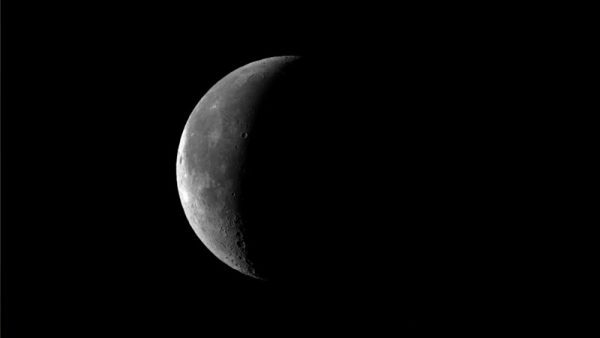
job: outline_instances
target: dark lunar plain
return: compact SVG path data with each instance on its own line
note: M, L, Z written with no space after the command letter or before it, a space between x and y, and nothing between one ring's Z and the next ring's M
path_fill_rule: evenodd
M471 327L475 324L522 321L530 305L528 297L515 296L531 288L524 277L535 265L518 258L528 238L519 230L531 220L518 216L530 193L527 186L515 183L531 174L525 164L535 152L521 141L529 125L523 114L533 107L520 101L527 91L530 73L519 70L533 63L524 51L529 45L479 23L449 26L440 21L412 22L358 13L346 22L326 9L314 18L291 7L273 21L229 16L215 8L190 9L147 5L102 7L40 4L34 9L15 1L3 2L2 23L2 337L170 337L229 336L237 333L285 336L290 332L351 332L374 337L410 328ZM274 94L276 107L290 107L264 125L278 125L256 140L265 150L253 158L263 170L244 189L254 195L249 217L268 219L269 253L270 271L281 278L267 283L241 274L218 260L199 240L185 217L177 191L175 165L181 133L192 110L212 85L232 71L250 62L281 55L303 55L299 76L288 96Z

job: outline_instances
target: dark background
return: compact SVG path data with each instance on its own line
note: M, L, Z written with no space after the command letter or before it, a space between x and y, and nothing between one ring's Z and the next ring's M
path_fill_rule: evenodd
M516 216L529 191L526 186L516 198L508 198L516 171L522 173L525 150L515 145L528 121L516 114L527 107L518 104L532 75L514 70L533 61L525 51L537 40L521 35L518 40L498 26L484 24L489 16L463 23L445 16L442 9L414 18L396 11L386 14L338 7L309 10L300 6L255 9L197 8L145 4L82 5L73 3L21 4L3 2L2 23L2 233L2 331L6 337L52 335L69 336L200 336L208 331L226 335L236 332L288 333L324 325L334 330L365 328L371 335L392 328L456 325L467 326L487 320L521 321L515 310L528 307L527 299L511 304L514 289L523 282L508 271L523 239L508 236L523 220ZM228 73L252 61L279 55L303 55L311 60L324 76L315 80L320 95L306 97L315 129L306 132L311 144L324 143L313 176L313 196L322 206L313 210L310 195L288 197L314 221L306 225L307 255L324 257L315 274L278 283L263 283L238 273L216 259L196 237L184 216L176 188L175 159L181 132L192 109L211 86ZM321 237L333 241L323 254L312 251L311 239Z

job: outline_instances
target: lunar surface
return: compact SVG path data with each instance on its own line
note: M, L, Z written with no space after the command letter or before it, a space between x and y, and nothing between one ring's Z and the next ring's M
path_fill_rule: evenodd
M293 105L292 98L286 91L300 94L289 84L293 82L293 65L301 58L292 56L269 58L251 63L230 73L212 87L201 99L189 117L182 134L179 146L176 165L178 190L185 214L198 237L217 258L231 267L247 275L260 279L270 279L277 264L271 257L285 254L284 247L293 242L284 238L290 235L280 231L287 225L274 218L279 208L275 201L280 193L273 188L283 183L277 173L283 170L275 166L285 162L286 155L282 154L277 162L277 150L272 146L284 141L286 119L280 119L290 114L290 109L280 109L282 104Z

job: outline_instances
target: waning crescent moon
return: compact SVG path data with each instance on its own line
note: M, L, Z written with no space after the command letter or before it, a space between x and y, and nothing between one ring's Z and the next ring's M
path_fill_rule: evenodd
M232 72L219 81L205 94L192 112L182 133L179 145L176 164L177 184L181 201L186 217L199 238L216 257L231 267L247 275L260 279L264 278L258 270L247 245L248 228L244 218L239 209L239 198L241 194L239 178L242 173L245 153L248 141L252 136L252 129L258 105L263 101L262 94L279 73L299 57L284 56L265 59L248 64Z

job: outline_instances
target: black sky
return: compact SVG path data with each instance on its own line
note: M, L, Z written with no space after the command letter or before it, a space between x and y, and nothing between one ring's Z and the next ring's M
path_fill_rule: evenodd
M208 331L223 334L250 331L283 333L325 325L333 330L366 326L370 333L394 327L418 327L427 322L464 323L476 317L480 320L506 296L515 281L501 272L511 251L498 251L501 239L514 223L505 222L514 205L502 198L516 167L504 160L514 138L500 137L507 129L516 138L520 129L509 122L519 90L505 85L520 54L503 47L506 42L493 27L482 31L480 23L450 25L454 21L420 20L333 7L315 11L300 7L279 8L280 14L266 14L274 8L255 9L261 17L240 9L230 16L225 8L164 6L144 4L26 4L13 1L2 5L2 327L6 337L63 336L201 336ZM255 281L223 265L201 244L186 220L178 198L175 176L175 159L181 131L194 106L214 83L233 70L252 61L279 55L303 55L317 61L324 74L318 87L331 89L331 96L314 98L314 123L332 129L322 144L332 146L333 166L325 168L334 188L315 186L314 195L331 194L330 214L314 214L315 223L307 226L307 237L339 232L339 242L324 257L332 267L332 276L272 284ZM311 212L309 199L304 210Z

